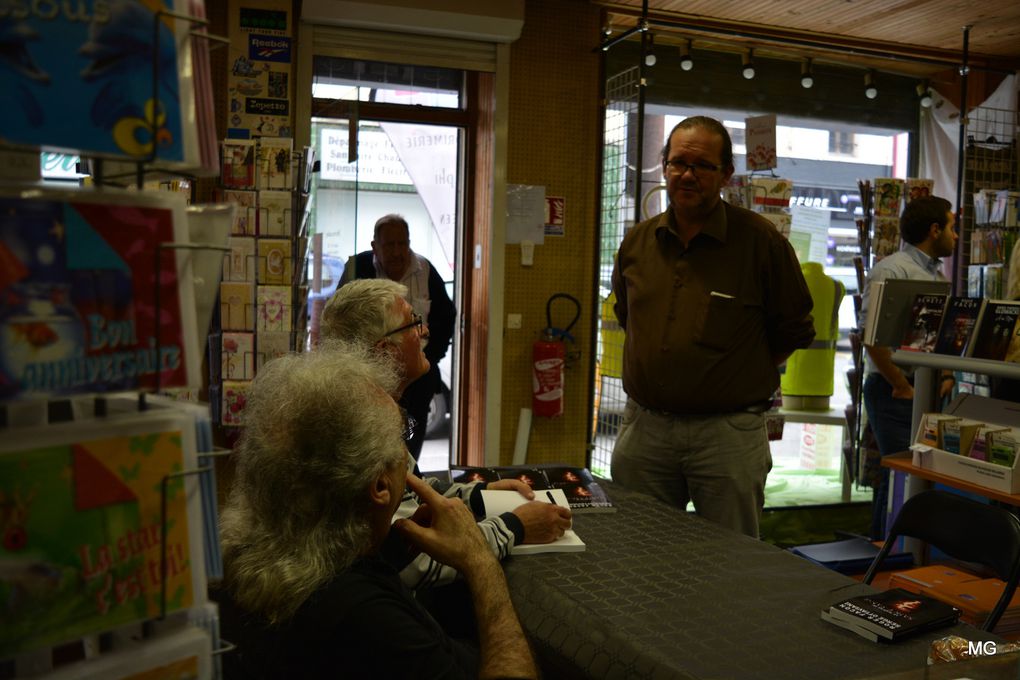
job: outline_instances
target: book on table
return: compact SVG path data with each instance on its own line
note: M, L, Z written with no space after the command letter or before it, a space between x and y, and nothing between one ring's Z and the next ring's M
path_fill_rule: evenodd
M577 552L584 551L586 547L584 543L572 529L567 529L562 537L550 543L542 544L516 544L510 553L514 555L543 553L548 552ZM485 489L481 491L487 517L496 516L506 512L510 512L529 501L518 492L514 490L491 490ZM567 498L561 489L548 489L536 491L534 501L554 504L567 507Z
M560 465L522 466L487 467L457 466L451 467L452 481L465 483L476 482L493 482L505 479L516 479L523 481L536 491L558 488L563 491L572 512L616 512L615 507L602 487L587 468Z
M950 605L925 595L897 588L878 593L854 597L834 604L822 612L823 619L854 631L866 638L894 641L928 630L957 623L961 611Z

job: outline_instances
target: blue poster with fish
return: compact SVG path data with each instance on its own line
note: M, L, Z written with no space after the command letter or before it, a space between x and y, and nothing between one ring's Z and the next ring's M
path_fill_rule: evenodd
M31 398L125 390L183 387L201 384L191 268L180 250L160 246L187 242L184 198L167 193L155 195L105 191L36 192L30 197L0 197L0 399Z
M17 428L0 441L0 659L159 616L164 604L169 614L205 600L205 587L200 498L197 477L169 476L196 467L194 428L186 419L165 412L112 417L100 422L72 423L34 428ZM166 522L161 521L165 494Z
M136 159L153 158L183 164L198 149L194 134L194 96L190 73L190 51L187 47L189 23L160 12L177 10L175 0L73 0L65 2L5 2L0 13L0 89L8 103L0 108L0 143L21 146L42 146L100 156Z

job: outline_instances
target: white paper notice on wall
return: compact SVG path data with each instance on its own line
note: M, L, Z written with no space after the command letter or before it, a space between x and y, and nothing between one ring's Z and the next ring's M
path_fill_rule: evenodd
M828 252L828 232L830 224L831 214L828 210L796 205L791 207L792 220L789 240L794 247L800 262L814 262L825 265Z
M545 218L546 214L545 187L537 186L507 184L507 199L506 244L513 244L529 241L536 245L542 245L544 241Z

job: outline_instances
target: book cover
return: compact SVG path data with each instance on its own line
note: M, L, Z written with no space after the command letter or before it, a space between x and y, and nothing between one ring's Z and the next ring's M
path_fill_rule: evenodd
M0 398L17 398L132 389L154 390L158 381L161 388L201 385L200 366L192 261L183 251L158 247L163 244L188 242L188 225L183 197L169 192L156 195L114 191L36 190L29 199L0 194L0 300Z
M293 139L285 137L260 137L258 144L258 188L263 189L280 189L289 190L293 188L293 173L292 169Z
M896 178L876 178L874 184L874 212L877 217L895 218L898 224L905 184L904 180Z
M254 238L246 236L234 236L229 238L228 243L230 251L225 258L225 262L223 278L224 281L249 282L255 282L256 260L256 247Z
M223 282L220 286L221 326L223 330L251 330L255 327L254 284L245 282Z
M258 331L257 339L256 370L261 370L264 363L278 357L290 352L290 340L291 336L290 332L284 331Z
M933 353L961 356L965 354L967 346L984 302L983 298L965 297L955 297L950 299L943 316L943 320L938 338L933 349Z
M934 180L930 179L914 178L907 178L905 182L905 196L908 203L916 199L931 196L934 186Z
M293 279L292 261L291 263L292 251L291 241L287 239L265 238L259 238L257 247L258 251L258 282L262 284L270 284L289 285Z
M158 160L190 166L199 165L197 136L193 134L195 112L188 22L167 15L157 18L157 11L185 13L186 3L179 0L153 0L149 2L101 2L66 5L58 3L40 7L25 3L3 5L5 52L10 54L4 73L4 91L8 93L8 104L0 108L0 134L6 144L81 150L91 156L142 159L154 154ZM155 140L150 131L156 123Z
M256 149L254 140L244 139L228 139L223 141L222 176L222 182L225 187L236 189L253 189L255 185ZM248 231L244 233L254 233Z
M250 380L254 378L255 349L255 335L250 332L222 332L221 337L221 375L224 380Z
M550 552L580 552L585 550L586 546L572 529L567 529L562 537L550 543L542 544L525 544L515 545L511 551L512 555L531 554ZM497 516L505 512L512 512L515 508L528 502L521 494L513 490L493 490L483 489L481 493L487 517ZM554 504L568 507L567 499L561 489L548 489L535 492L535 501Z
M1001 361L1005 358L1017 321L1020 316L1020 302L1003 300L987 300L975 327L974 336L967 353L971 358L987 359Z
M500 480L499 472L495 468L481 467L451 466L450 470L452 482L467 484L477 482L494 482Z
M602 486L597 483L588 468L568 467L544 467L542 469L551 487L562 489L573 512L612 512L616 510Z
M205 599L200 499L195 477L171 477L165 485L167 570L164 584L162 564L163 526L160 519L165 477L196 465L194 430L185 417L165 412L106 418L101 422L71 423L13 430L0 439L0 495L5 538L0 546L0 601L4 602L4 614L0 618L0 659L159 616L164 590L168 613L188 608Z
M1009 344L1007 348L1004 360L1013 363L1020 363L1020 320L1018 320L1012 331Z
M961 613L958 609L931 597L897 588L874 594L854 597L832 605L828 610L829 615L863 629L868 630L888 640L896 640L924 630L956 623Z
M256 330L261 331L290 331L292 319L291 297L292 289L288 286L266 285L258 285L256 292Z
M898 251L900 246L899 221L898 217L876 217L874 223L874 236L871 241L873 257L875 262Z
M223 380L221 388L222 395L221 418L221 424L225 426L241 426L243 411L251 385L251 381L245 381Z
M921 294L916 295L910 314L907 329L899 349L914 351L932 352L938 338L944 312L949 295L945 294Z
M290 236L292 212L292 195L290 191L285 191L264 189L259 192L258 227L258 236Z
M236 207L231 233L238 236L252 236L256 234L257 214L257 192L249 190L224 190L222 196L223 202L235 203Z

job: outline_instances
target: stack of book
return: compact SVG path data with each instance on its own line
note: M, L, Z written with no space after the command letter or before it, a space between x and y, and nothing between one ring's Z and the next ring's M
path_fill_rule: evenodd
M954 624L959 620L960 610L937 599L898 588L879 593L855 597L834 604L821 612L821 619L876 642L882 641L894 642L921 632Z
M516 479L527 484L535 491L558 489L562 490L572 512L615 512L616 508L610 500L604 489L596 482L591 472L587 468L554 465L489 467L451 466L451 481L464 483L477 482L492 482L504 479Z

